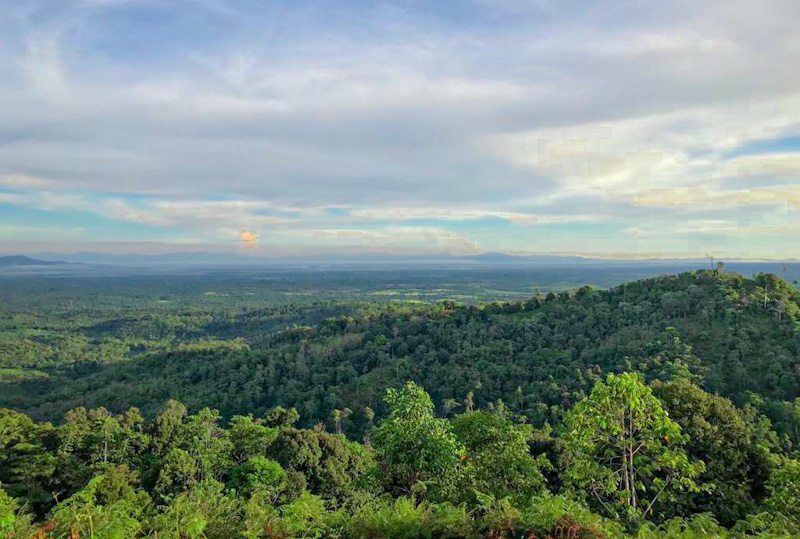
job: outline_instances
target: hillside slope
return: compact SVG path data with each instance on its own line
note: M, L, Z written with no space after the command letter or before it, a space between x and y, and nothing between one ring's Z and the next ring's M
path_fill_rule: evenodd
M67 264L63 261L50 261L37 259L22 255L15 255L13 256L0 256L0 268L10 267L31 266L50 266Z
M800 395L800 293L773 275L760 275L751 280L735 274L701 271L634 282L604 292L583 287L575 292L533 298L524 302L467 307L445 303L428 307L388 307L330 319L319 324L266 335L249 347L187 347L182 351L142 355L141 359L105 366L88 374L25 382L0 400L0 406L12 406L43 418L58 418L65 410L79 405L106 406L119 411L134 404L150 414L169 398L177 398L195 409L210 405L227 416L248 411L257 414L277 404L296 406L306 424L329 420L332 410L348 407L354 411L344 428L357 435L364 427L363 407L370 406L381 414L383 389L410 379L425 385L438 406L456 410L470 391L477 405L502 399L514 410L528 416L535 423L558 421L563 411L579 400L604 373L638 370L652 380L691 376L709 390L730 397L739 404L755 403L774 420L779 431L797 437L797 420L786 403ZM245 324L247 314L232 322Z

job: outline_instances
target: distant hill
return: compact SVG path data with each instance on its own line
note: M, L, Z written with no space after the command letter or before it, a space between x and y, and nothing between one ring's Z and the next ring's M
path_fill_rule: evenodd
M49 261L37 259L22 255L17 255L13 256L0 256L0 268L7 267L32 266L50 266L67 264L67 262L61 260Z
M281 267L303 265L313 266L362 267L409 267L468 268L507 267L511 268L559 266L660 266L665 267L664 272L675 273L709 266L710 262L706 259L619 259L563 254L535 254L529 255L489 252L471 255L457 255L445 253L409 254L393 254L384 252L304 255L297 256L245 254L237 252L217 252L195 251L152 254L86 252L69 253L41 252L32 254L36 259L72 264L145 268L185 267ZM784 268L798 268L798 260L771 261L725 260L726 267L747 274L758 272L770 272L785 276ZM747 266L758 265L758 269L750 270Z

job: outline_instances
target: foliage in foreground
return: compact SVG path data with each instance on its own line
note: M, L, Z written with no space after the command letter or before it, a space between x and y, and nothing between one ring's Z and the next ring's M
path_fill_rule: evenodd
M690 511L698 492L712 497L716 485L707 481L705 458L735 458L702 445L702 454L692 450L692 440L679 423L668 416L667 407L714 399L684 380L657 385L655 393L638 374L624 373L597 383L592 393L568 412L561 437L551 438L556 458L534 449L551 431L536 431L498 401L488 410L467 411L449 420L435 416L430 396L414 382L386 393L390 414L369 432L364 445L318 429L296 429L297 412L277 407L261 418L236 416L223 428L218 413L207 409L190 416L181 404L171 401L151 423L132 410L116 416L102 409L71 411L60 426L34 422L21 413L0 410L0 538L34 537L120 539L138 537L188 539L329 537L334 538L560 538L569 539L742 537L787 538L800 534L800 463L789 456L767 453L769 466L763 496L750 491L758 509L725 528L714 514ZM764 422L727 403L723 408L753 427ZM725 468L715 467L714 479L726 481ZM671 519L659 504L679 509ZM661 402L657 394L671 395L671 402ZM698 407L698 418L710 413Z

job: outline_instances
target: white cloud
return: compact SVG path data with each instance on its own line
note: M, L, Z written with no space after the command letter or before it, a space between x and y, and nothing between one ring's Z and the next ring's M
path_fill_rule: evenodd
M5 175L0 177L0 187L4 188L15 189L48 188L56 187L57 183L47 179L24 175Z
M223 239L241 238L239 228L243 226L259 228L265 226L284 225L295 221L295 219L264 213L294 211L294 209L277 206L267 201L221 200L223 201L145 199L136 204L120 198L91 196L77 192L31 190L13 193L0 193L0 203L10 203L38 210L53 211L63 210L84 212L115 220L193 232L199 236L208 235ZM10 182L15 187L21 187L21 182Z
M800 154L789 153L753 155L728 159L728 152L753 140L774 138L800 125L800 93L766 101L718 104L714 107L685 110L645 117L513 133L491 137L487 143L499 155L515 165L558 180L559 188L549 196L553 199L590 194L608 200L619 200L637 205L658 206L678 206L700 204L734 207L741 204L796 205L796 187L771 188L762 186L777 179L794 177L800 186ZM751 189L742 191L732 190L727 184L730 179L758 178Z
M792 179L800 186L800 152L796 153L776 153L741 156L726 162L721 166L720 175L735 178L752 178L761 180Z
M26 45L26 51L21 61L21 65L27 76L33 90L37 92L46 98L55 99L61 99L66 91L63 66L60 59L59 43L54 36L37 36L28 38Z
M45 238L49 240L59 239L70 240L83 239L84 229L79 227L61 227L26 225L12 225L0 224L0 238L4 241L13 241L18 240L22 237L30 238L35 241L40 240Z
M0 203L11 204L18 204L24 202L24 198L19 195L12 193L4 193L0 192Z
M587 214L539 214L493 210L473 209L455 209L431 207L406 207L396 208L391 207L378 209L356 209L348 213L351 217L368 220L385 221L434 220L445 221L460 221L490 218L498 218L521 224L543 224L595 222L603 220L604 216Z
M46 1L11 5L0 14L4 45L0 57L0 201L53 211L75 210L182 234L236 239L240 230L269 231L269 241L280 241L285 230L369 230L384 221L398 226L365 233L359 242L389 242L379 234L406 234L404 222L432 219L444 230L458 222L494 218L518 225L599 223L597 235L627 230L645 244L654 237L647 231L660 222L718 220L720 210L735 209L754 221L776 210L785 221L797 220L796 154L729 157L748 142L800 134L800 70L794 69L799 49L800 4L792 0L767 0L757 3L713 1L702 6L671 1L632 5L607 0L586 11L560 2L476 1L458 17L442 17L434 2L410 7L389 1L359 8L273 3L240 4L218 0L193 3L190 26L178 14L185 6L146 0L137 3L136 12L157 16L162 26L143 28L126 0ZM480 236L481 247L526 248L536 227L521 226L517 235L492 238L490 230ZM557 240L576 249L586 238L567 235ZM606 249L626 249L625 239L609 238ZM459 243L458 232L450 240L439 230L436 241ZM334 206L349 210L338 216L324 211Z
M384 249L391 249L442 252L457 254L481 252L480 247L477 242L465 236L443 228L433 227L421 227L405 226L403 227L389 227L377 229L331 229L291 230L286 234L291 237L310 238L349 247L362 247L366 246L377 250Z
M782 187L768 187L748 189L728 190L719 190L705 186L683 188L679 187L656 189L640 193L635 196L634 201L637 205L658 207L695 206L713 208L733 208L748 206L790 207L800 208L800 186ZM798 219L797 214L793 214L794 219Z

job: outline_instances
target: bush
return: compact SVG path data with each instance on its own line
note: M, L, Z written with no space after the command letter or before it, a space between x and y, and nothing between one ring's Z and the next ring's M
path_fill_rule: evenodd
M424 503L417 505L411 498L401 497L391 503L384 501L377 501L362 508L351 520L348 536L354 539L426 539L430 538L455 539L478 537L473 531L470 517L463 508L455 507L450 504L432 504Z

